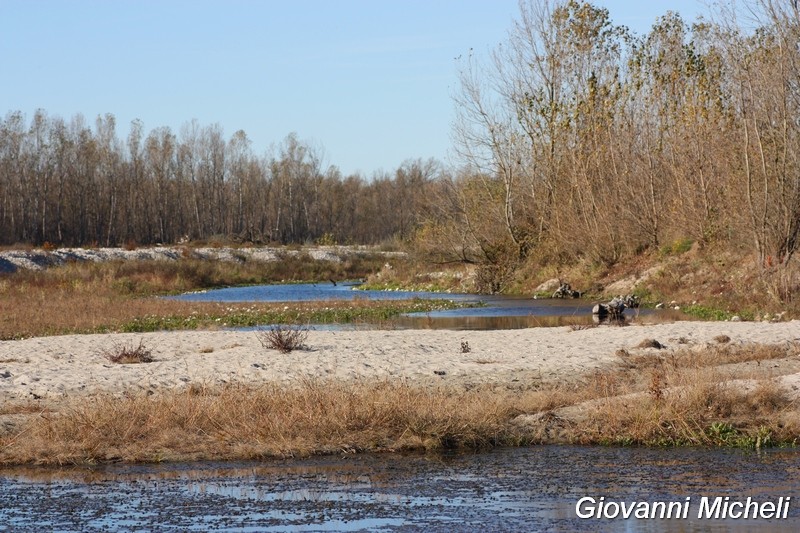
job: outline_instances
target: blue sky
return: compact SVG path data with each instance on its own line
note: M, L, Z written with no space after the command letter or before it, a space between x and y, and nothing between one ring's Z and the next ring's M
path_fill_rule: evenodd
M203 126L219 122L228 138L240 128L247 133L257 154L264 153L292 132L324 151L324 165L337 165L345 175L358 172L367 177L380 170L391 172L407 159L433 157L449 164L453 110L451 97L457 86L457 63L453 58L472 50L483 55L503 40L518 12L517 0L225 0L0 0L0 115L16 109L30 117L37 108L67 119L80 112L91 122L99 114L114 113L119 137L126 138L131 120L142 119L146 132L165 125L178 134L181 125L195 118ZM609 8L613 20L644 34L656 17L672 9L690 20L707 11L703 0L598 0L593 3Z

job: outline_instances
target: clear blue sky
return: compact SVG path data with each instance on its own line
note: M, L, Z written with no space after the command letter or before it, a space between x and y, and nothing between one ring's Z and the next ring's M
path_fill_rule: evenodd
M454 58L472 49L482 55L504 39L518 11L517 0L215 0L0 0L0 115L20 109L29 119L37 108L67 119L80 112L92 123L97 114L114 113L119 138L126 138L131 120L142 119L146 132L167 125L177 134L182 124L196 118L202 126L219 122L228 138L240 128L248 134L255 152L261 155L291 132L324 149L324 165L337 165L344 174L359 172L368 177L378 170L393 171L406 159L434 157L448 164L453 106L451 97L456 87L457 65ZM658 15L674 9L690 21L706 10L703 0L597 0L593 3L609 8L613 20L644 34Z

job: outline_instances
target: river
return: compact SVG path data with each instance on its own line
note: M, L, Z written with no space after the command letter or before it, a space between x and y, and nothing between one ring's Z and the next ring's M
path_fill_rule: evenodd
M465 454L423 455L381 454L254 462L106 466L89 469L7 469L0 471L0 529L18 531L258 531L268 532L313 531L566 531L655 532L732 531L795 532L800 526L800 453L795 450L772 450L760 453L726 449L666 449L544 446ZM661 519L579 518L577 504L583 497L620 502L683 502L689 507L686 518ZM747 497L762 502L791 498L786 519L749 519L697 518L703 497L745 502Z
M592 315L592 308L596 302L583 299L571 299L537 298L520 296L464 294L418 291L388 291L360 290L357 283L324 283L282 284L224 288L184 294L173 298L186 301L237 302L302 302L334 300L352 300L363 299L392 301L418 298L425 299L445 299L468 303L482 303L480 307L407 314L382 324L381 327L413 329L492 330L593 324L597 320ZM673 310L642 309L626 309L626 318L630 320L640 317L652 321L671 321L684 319L685 315Z

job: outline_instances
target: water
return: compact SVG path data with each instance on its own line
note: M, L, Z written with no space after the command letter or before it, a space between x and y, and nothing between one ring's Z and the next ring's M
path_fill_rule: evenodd
M268 285L226 288L185 294L174 298L186 301L243 302L301 302L335 300L375 300L444 299L467 303L482 303L481 307L407 314L381 326L394 328L421 329L487 330L574 325L588 325L597 322L591 312L595 302L578 299L539 299L517 296L462 294L416 291L391 291L357 290L358 283L318 283L310 284ZM646 318L651 321L671 321L685 318L681 313L669 310L657 311L651 309L629 310L625 312L627 318Z
M90 470L21 469L0 471L0 527L16 531L139 531L143 530L216 531L574 531L649 532L737 531L794 532L800 528L800 452L783 450L760 453L711 449L654 449L546 446L529 448L503 449L481 454L425 455L370 455L243 463L215 463L103 467ZM584 496L627 502L684 501L691 498L687 519L579 519L575 504ZM703 496L743 501L749 496L760 501L791 497L787 520L697 519L697 513Z
M184 294L174 298L186 301L243 302L296 302L338 300L405 300L417 298L432 299L442 299L471 302L477 302L483 298L479 295L443 293L420 291L391 291L357 290L359 283L351 282L334 284L329 282L314 283L262 285L239 287L232 287Z

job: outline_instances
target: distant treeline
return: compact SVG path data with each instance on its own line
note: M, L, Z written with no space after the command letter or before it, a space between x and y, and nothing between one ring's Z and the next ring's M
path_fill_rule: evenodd
M184 239L199 240L219 238L258 243L376 243L395 238L406 239L412 234L418 210L416 204L440 168L435 161L407 161L392 174L383 174L368 180L359 175L343 177L336 167L322 168L320 152L290 133L271 156L256 156L243 130L226 140L219 125L201 126L194 122L185 124L178 136L167 128L157 128L146 134L140 121L134 121L124 142L117 135L114 115L98 116L92 128L80 114L67 121L38 109L28 122L22 112L10 112L0 123L0 244L106 245L172 243Z

